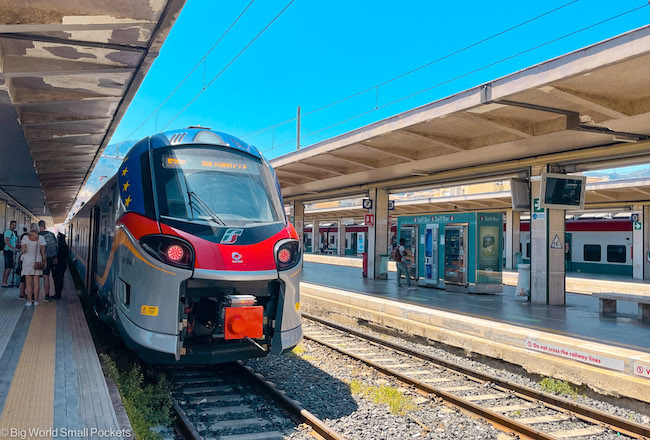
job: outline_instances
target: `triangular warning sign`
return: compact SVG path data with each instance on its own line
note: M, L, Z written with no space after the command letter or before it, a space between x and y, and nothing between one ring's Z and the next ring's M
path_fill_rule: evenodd
M556 234L550 246L553 249L563 249L563 247L558 235Z

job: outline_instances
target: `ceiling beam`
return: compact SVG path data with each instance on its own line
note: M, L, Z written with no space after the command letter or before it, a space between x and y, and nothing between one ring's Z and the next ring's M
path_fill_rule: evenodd
M0 33L0 38L7 39L13 39L29 41L36 41L50 44L71 45L75 46L99 48L117 51L130 51L143 53L147 51L146 47L131 45L126 45L114 43L97 42L64 38L55 37L47 35L43 35L22 33Z
M588 99L566 89L560 89L556 87L549 86L539 89L539 90L578 105L586 107L603 114L612 119L619 119L629 116L612 108L596 102L592 99Z
M135 71L135 67L115 67L111 68L84 69L64 70L25 71L18 71L0 72L0 78L10 79L11 78L38 77L61 76L86 75L99 75L121 73L127 73L131 74Z
M359 145L368 149L372 149L372 150L381 152L394 157L405 160L410 161L415 161L417 158L400 152L400 153L395 152L376 147L363 142L359 142L355 145Z
M642 194L647 195L645 196L650 196L650 192L637 187L632 187L631 189Z
M603 193L602 191L590 190L592 191L588 191L587 194L591 193L606 199L611 200L616 200L616 198Z
M98 121L96 122L105 121L109 122L114 118L110 117L84 117L83 119L67 120L62 120L43 122L37 122L29 123L21 122L21 125L25 127L40 126L54 126L66 124L71 124L89 122L93 122Z
M428 134L419 132L411 129L402 129L397 132L416 137L420 139L424 140L430 144L440 147L450 149L454 151L465 151L465 149L457 145L455 145L446 140L446 141L440 140L438 136Z
M307 179L313 181L318 181L319 179L313 177L308 175L293 171L289 171L285 169L281 168L277 168L279 169L275 169L276 173L282 173L289 174L295 176L299 178Z
M310 168L322 171L340 176L344 175L344 173L342 173L323 167L307 163L303 162L297 162L296 165L309 167Z
M365 168L370 170L378 168L378 166L374 166L370 165L366 160L366 162L359 160L344 157L330 153L325 153L324 155L335 158L342 161Z
M529 138L533 136L532 134L513 127L511 124L506 125L506 124L499 122L485 116L479 116L478 114L467 112L462 112L457 115L465 119L484 124L484 125L488 125L497 130L506 132L517 136L523 138Z

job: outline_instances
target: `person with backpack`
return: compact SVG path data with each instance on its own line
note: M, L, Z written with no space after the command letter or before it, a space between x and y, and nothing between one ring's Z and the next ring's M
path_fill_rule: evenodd
M69 249L67 244L65 235L59 232L58 237L58 247L57 262L53 269L53 276L55 288L55 295L51 299L57 300L61 299L64 282L64 276L67 265L67 261L69 254Z
M401 288L401 277L403 273L407 281L408 290L415 290L415 287L412 287L410 277L409 270L407 264L404 260L408 253L405 247L405 239L401 238L399 241L399 246L395 247L391 253L391 256L396 263L397 269L397 282L398 288Z
M46 243L45 252L47 260L47 264L43 272L43 285L45 293L45 301L47 302L51 301L51 290L50 275L54 266L57 264L58 246L56 236L51 232L47 230L45 221L41 220L38 224L40 230L39 235L43 237Z

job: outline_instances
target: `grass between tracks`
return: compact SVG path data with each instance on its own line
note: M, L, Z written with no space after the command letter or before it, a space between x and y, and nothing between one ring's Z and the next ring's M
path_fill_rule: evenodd
M567 382L549 377L545 377L545 378L541 380L539 384L542 389L547 392L552 394L559 395L564 395L574 397L578 395L578 390Z
M360 395L372 401L377 404L382 404L388 406L392 414L403 415L415 408L410 397L404 395L396 388L384 385L378 386L367 385L357 380L353 380L349 383L351 394Z

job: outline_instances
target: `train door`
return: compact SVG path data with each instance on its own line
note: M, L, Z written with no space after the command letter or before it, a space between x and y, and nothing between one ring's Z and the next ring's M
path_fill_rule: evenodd
M350 240L349 244L351 251L351 255L356 256L357 254L357 233L353 231L350 235Z
M468 235L467 230L467 225L448 225L445 227L444 260L444 268L445 272L444 279L446 284L467 285L467 239Z
M419 226L415 225L405 225L400 228L399 238L405 240L405 248L409 254L403 259L409 268L411 277L415 280L418 280L419 276L418 259L418 236Z
M101 215L101 210L99 205L92 208L90 216L90 226L89 253L90 254L89 261L89 269L87 273L87 280L88 292L91 296L95 296L97 292L97 289L95 281L95 275L97 271L97 265L100 227Z
M571 272L572 270L572 233L565 233L565 271L567 272Z
M429 284L433 283L438 284L438 232L439 224L427 224L424 233L424 273L425 283Z

